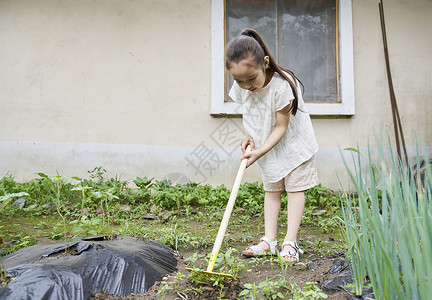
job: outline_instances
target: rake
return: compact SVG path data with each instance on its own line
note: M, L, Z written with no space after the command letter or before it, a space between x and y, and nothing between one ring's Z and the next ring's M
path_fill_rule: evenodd
M238 280L233 275L215 272L213 270L227 227L233 208L238 192L239 188L247 163L248 159L246 158L242 160L236 177L234 183L221 224L219 228L218 232L211 255L208 264L207 270L198 270L190 268L186 268L189 272L193 272L224 277L229 279ZM246 153L249 153L251 150L250 145L246 148Z

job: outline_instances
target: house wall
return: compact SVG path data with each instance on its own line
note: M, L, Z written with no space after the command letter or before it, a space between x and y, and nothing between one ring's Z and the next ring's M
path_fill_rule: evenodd
M175 182L190 180L216 185L223 184L231 186L238 168L240 152L236 144L241 136L241 120L210 117L211 67L211 1L195 0L180 1L162 0L91 0L62 1L58 0L2 0L0 4L0 171L0 178L10 172L20 181L35 178L37 172L85 177L88 170L100 166L108 170L107 175L131 180L138 176L168 178ZM341 156L343 147L375 147L381 131L394 135L382 42L377 0L353 0L353 24L356 114L349 118L312 118L320 148L316 159L322 184L333 189L340 189L338 176L346 183L345 169ZM417 138L431 152L432 137L431 126L432 96L431 67L432 57L431 20L432 2L428 0L387 0L384 4L393 81L409 154L414 155ZM251 181L261 180L259 168L253 165L246 173L244 180Z

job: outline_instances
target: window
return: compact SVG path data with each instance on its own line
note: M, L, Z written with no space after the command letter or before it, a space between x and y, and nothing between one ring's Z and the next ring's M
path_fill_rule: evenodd
M246 27L254 28L262 35L279 64L291 70L301 79L305 86L305 93L304 98L308 111L313 115L354 115L353 61L352 38L351 0L225 0L212 0L212 106L211 113L215 115L228 114L239 114L239 106L227 99L227 93L233 81L229 73L225 72L223 58L224 47L227 41L236 36Z

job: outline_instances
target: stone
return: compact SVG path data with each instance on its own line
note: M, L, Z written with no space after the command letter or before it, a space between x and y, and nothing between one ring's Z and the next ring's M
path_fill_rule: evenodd
M132 208L130 206L126 205L120 205L119 207L119 211L126 212L131 212L132 210Z
M29 206L28 209L36 209L37 208L37 204L33 204Z
M99 206L96 210L96 215L98 215L106 213L105 207L104 209L102 206Z
M162 222L167 222L169 219L171 215L171 212L166 210L162 212L159 216Z
M155 214L157 211L158 210L156 205L152 205L150 209L151 214Z
M22 206L20 205L25 205L25 204L27 200L28 199L22 198L18 198L20 199L15 200L13 204L16 208L20 208Z

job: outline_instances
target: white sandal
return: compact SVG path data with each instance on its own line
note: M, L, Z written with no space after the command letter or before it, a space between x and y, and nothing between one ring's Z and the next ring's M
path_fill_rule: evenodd
M266 237L262 237L259 242L263 241L265 242L269 245L269 249L266 250L261 247L257 245L249 246L242 252L242 255L246 257L255 257L269 254L271 255L275 255L276 251L277 241L270 241L270 239ZM252 252L250 251L246 251L250 249Z
M281 251L279 255L283 258L292 258L296 259L288 262L296 263L294 262L299 262L299 253L302 254L304 253L302 249L298 246L296 242L290 241L284 241L282 245L282 250L287 245L291 246L296 251Z

